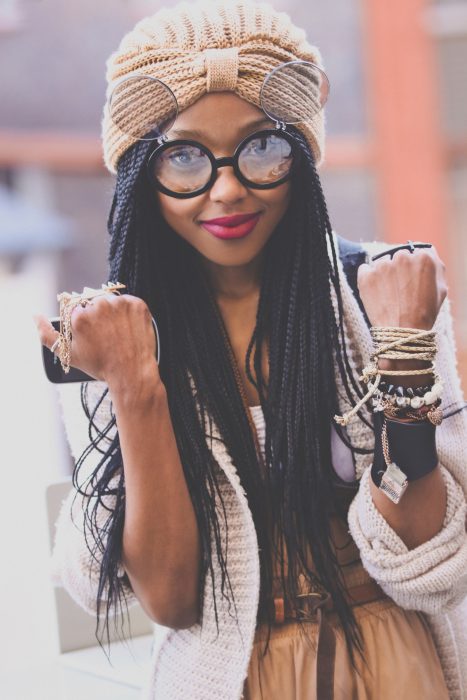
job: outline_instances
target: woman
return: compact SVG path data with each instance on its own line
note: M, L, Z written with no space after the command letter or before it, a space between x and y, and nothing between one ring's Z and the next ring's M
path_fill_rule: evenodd
M63 505L57 525L54 553L55 576L82 607L107 623L116 610L139 601L150 617L166 629L145 688L145 698L285 699L329 698L460 697L465 679L458 660L466 655L454 633L466 593L465 468L467 426L455 361L443 266L435 251L409 247L358 268L360 300L353 294L341 263L353 278L352 247L332 232L316 168L323 158L326 84L319 53L285 15L265 4L234 3L182 4L141 21L108 60L109 89L103 124L104 160L118 178L110 218L110 279L127 285L127 295L106 294L72 310L71 363L99 381L83 385L84 422L80 428L75 406L64 406L67 431L77 464L73 492ZM386 408L375 417L359 376L373 349L367 319L374 327L434 330L439 348L378 360L378 378L396 381L403 410L390 401L395 385L371 391ZM436 429L428 413L440 404L433 388L435 353L437 371L444 383L443 403L454 413ZM55 350L61 338L44 317L37 319L42 343ZM409 483L391 481L387 447L405 468ZM162 345L158 364L151 316L157 320ZM427 400L423 409L410 407L417 388ZM385 253L385 245L367 244L365 253ZM348 411L359 401L358 415L349 421ZM333 419L347 411L344 427Z

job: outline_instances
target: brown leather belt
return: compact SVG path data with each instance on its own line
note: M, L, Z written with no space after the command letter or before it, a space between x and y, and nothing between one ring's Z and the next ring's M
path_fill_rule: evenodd
M334 694L334 677L336 642L334 629L328 621L325 612L334 610L333 601L329 593L318 591L298 594L299 604L296 608L284 597L274 597L275 620L276 624L297 620L318 622L317 660L316 665L316 697L320 700L333 700ZM353 606L372 602L387 597L384 592L375 581L371 581L347 588L345 594L348 603Z

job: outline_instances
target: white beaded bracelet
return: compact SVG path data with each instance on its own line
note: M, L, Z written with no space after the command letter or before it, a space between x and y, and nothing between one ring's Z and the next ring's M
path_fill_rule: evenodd
M443 384L441 379L437 377L435 382L431 388L422 396L406 397L408 396L396 396L392 394L384 393L377 389L373 398L373 405L374 411L378 411L383 410L383 403L390 403L395 406L402 408L404 407L416 409L420 408L425 405L430 405L436 402L441 397L443 390Z

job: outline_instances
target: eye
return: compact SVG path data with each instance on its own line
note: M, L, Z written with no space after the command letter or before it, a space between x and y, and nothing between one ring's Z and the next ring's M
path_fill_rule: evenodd
M184 147L176 147L172 150L166 151L165 157L173 166L188 166L195 165L197 161L206 157L204 153L201 150L191 146Z
M178 160L178 161L185 162L189 160L190 156L186 151L179 151L177 152L173 152L169 154L168 159L174 162Z
M289 151L290 147L286 140L273 134L254 138L245 145L245 153L252 155L263 156L267 154L271 154L279 150L283 152L285 147L285 150Z
M259 138L253 139L247 144L246 150L251 153L255 153L253 152L259 153L263 152L267 149L269 145L269 141L267 137L263 137Z

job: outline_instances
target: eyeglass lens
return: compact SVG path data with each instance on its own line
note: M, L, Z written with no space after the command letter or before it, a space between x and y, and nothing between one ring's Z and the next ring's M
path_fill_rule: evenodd
M212 175L212 162L204 146L188 144L177 144L164 149L156 156L153 168L153 175L165 188L177 193L187 193L196 191L203 188L209 181ZM237 154L239 171L245 179L253 184L260 185L272 184L284 178L291 169L293 157L291 144L279 134L269 134L251 138L246 141Z

